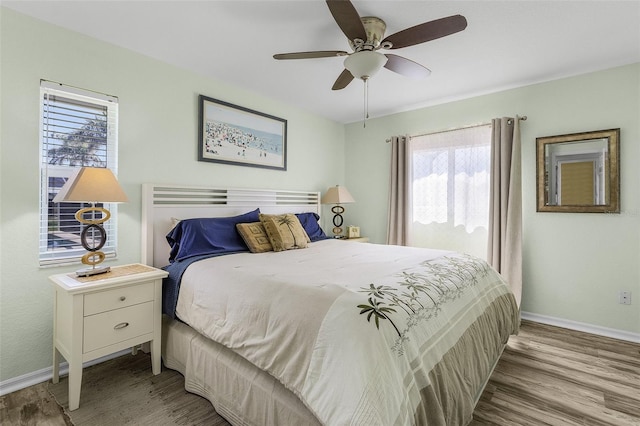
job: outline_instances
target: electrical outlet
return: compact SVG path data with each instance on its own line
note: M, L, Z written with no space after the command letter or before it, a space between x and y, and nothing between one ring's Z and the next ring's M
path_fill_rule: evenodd
M631 305L631 292L629 291L620 291L619 294L619 304Z

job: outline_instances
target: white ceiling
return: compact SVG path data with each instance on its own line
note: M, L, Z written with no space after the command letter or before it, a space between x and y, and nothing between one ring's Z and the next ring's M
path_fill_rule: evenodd
M5 1L2 5L31 16L129 49L165 62L257 92L342 123L360 121L363 116L363 83L356 79L344 90L332 92L331 87L343 68L343 58L276 61L271 56L276 53L318 50L351 50L345 37L334 21L324 1L279 1L275 0L235 1ZM640 62L640 0L566 1L412 1L389 0L385 1L352 1L360 16L377 16L386 22L388 35L420 23L455 14L463 14L469 26L462 32L423 44L393 51L431 69L433 74L418 82L384 69L369 82L369 114L375 117L530 84L632 63ZM212 98L217 93L205 93Z

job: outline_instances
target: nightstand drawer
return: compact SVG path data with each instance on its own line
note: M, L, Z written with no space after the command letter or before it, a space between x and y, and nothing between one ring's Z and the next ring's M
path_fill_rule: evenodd
M113 310L90 316L84 317L84 334L83 353L85 353L123 341L142 335L154 332L153 302L147 302L142 304L126 307L121 309Z
M154 298L154 283L150 281L145 283L133 286L122 287L106 291L87 294L84 298L84 316L87 316L99 313L134 305L153 300Z

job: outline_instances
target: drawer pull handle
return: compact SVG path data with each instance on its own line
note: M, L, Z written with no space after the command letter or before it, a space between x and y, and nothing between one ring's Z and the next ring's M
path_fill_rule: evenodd
M126 299L126 297L124 296L122 296L118 299L121 301L125 301Z
M128 322L123 322L114 326L114 330L117 330L125 328L130 325L129 324Z

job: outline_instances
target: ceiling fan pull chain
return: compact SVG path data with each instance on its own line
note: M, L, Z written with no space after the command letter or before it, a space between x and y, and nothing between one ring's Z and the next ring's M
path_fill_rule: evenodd
M366 128L366 121L369 117L368 106L368 78L364 78L366 79L363 79L364 83L364 114L363 127Z

